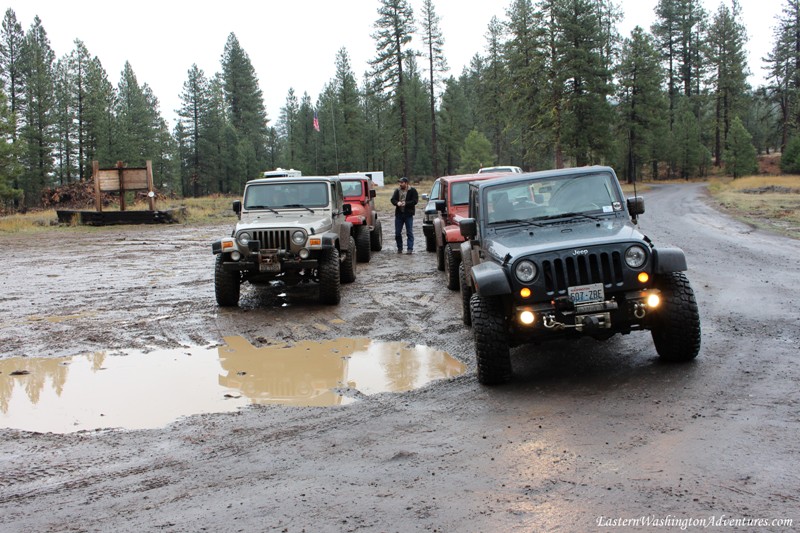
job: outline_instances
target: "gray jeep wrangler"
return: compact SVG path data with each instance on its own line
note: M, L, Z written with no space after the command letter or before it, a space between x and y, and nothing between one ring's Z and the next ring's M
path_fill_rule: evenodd
M340 300L340 283L354 282L356 275L355 241L351 235L351 224L345 220L351 212L351 206L343 202L342 185L336 177L288 177L251 180L246 184L242 200L233 202L233 209L240 218L231 236L212 243L212 252L216 255L215 272L215 293L218 306L238 306L241 284L246 281L256 285L280 280L289 285L310 281L318 282L320 287L320 301L326 304L338 304Z
M645 211L642 197L625 198L614 171L608 167L585 167L523 174L470 184L469 217L460 221L460 231L467 239L461 246L462 264L459 271L464 324L474 326L478 379L482 384L496 384L511 380L510 347L526 343L537 343L550 339L590 336L599 340L640 330L650 330L658 355L666 361L689 361L699 354L701 335L699 313L694 293L686 277L687 263L682 249L657 246L636 227L636 218Z

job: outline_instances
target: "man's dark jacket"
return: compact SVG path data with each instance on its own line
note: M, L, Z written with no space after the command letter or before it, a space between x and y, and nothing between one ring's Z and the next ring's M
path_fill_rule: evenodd
M418 194L416 189L410 186L409 187L406 192L406 203L404 207L399 207L397 206L400 196L400 188L396 188L391 199L391 203L396 206L395 213L396 215L403 214L414 216L415 212L415 207L418 202Z

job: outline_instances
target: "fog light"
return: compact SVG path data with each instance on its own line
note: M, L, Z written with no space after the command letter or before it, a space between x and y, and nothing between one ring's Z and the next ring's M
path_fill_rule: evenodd
M647 297L647 303L648 307L653 308L657 308L660 304L660 295L656 294L649 294Z
M234 261L239 261L241 257L241 256L240 252L236 251L233 251L231 254L231 259Z
M525 325L529 325L533 324L535 320L535 316L533 312L527 310L520 313L519 318L521 323Z
M531 291L529 288L525 287L520 290L520 296L523 298L527 298L531 296Z
M645 283L649 281L649 274L646 272L640 272L638 275L638 281L642 283Z
M310 253L308 249L307 249L304 248L299 251L299 255L301 259L306 259L309 257Z

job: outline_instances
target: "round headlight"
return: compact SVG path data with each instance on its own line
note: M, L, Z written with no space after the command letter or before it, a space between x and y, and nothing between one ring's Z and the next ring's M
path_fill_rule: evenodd
M525 283L532 281L536 276L537 272L537 268L533 262L527 260L523 260L516 265L515 272L517 279L522 282Z
M625 253L625 261L628 266L635 269L642 267L645 263L647 258L647 254L643 247L635 245L627 249Z
M297 230L292 233L291 239L292 241L295 245L301 245L305 243L306 239L306 235L304 231L300 230Z
M251 235L247 232L241 232L237 238L238 243L241 245L246 247L251 239Z

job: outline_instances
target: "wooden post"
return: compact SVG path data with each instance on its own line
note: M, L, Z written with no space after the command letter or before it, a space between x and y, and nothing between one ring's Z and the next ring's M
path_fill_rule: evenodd
M116 165L117 169L118 169L119 181L120 207L120 211L126 211L125 200L124 172L124 166L122 161L118 161Z
M99 176L99 162L95 160L92 163L92 169L94 182L95 192L95 204L97 212L102 212L102 204L100 187Z
M148 189L149 211L155 211L155 196L154 189L152 168L152 164L151 160L147 160L146 163L147 183Z

